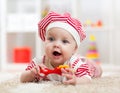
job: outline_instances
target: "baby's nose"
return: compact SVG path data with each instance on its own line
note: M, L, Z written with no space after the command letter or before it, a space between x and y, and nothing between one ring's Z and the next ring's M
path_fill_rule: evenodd
M60 43L61 42L57 41L54 43L54 47L60 48L58 47L60 47Z

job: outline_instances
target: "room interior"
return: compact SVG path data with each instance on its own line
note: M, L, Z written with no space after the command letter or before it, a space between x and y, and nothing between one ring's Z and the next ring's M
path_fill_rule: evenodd
M78 53L79 53L83 56L85 56L96 61L102 66L103 72L103 73L102 77L111 76L115 76L120 77L120 61L119 63L120 57L119 58L120 53L120 49L119 48L120 44L119 39L120 41L120 30L119 32L120 26L120 5L119 7L120 1L118 0L68 0L64 0L64 3L60 0L6 0L0 0L0 82L6 81L11 79L15 77L16 74L20 74L25 69L26 65L30 62L32 58L36 57L40 57L44 52L44 47L38 35L38 30L37 25L40 19L41 19L50 11L56 11L60 13L69 12L73 17L77 18L82 22L83 26L84 29L87 36L85 40L81 44ZM95 49L92 51L95 51L93 55L91 55L89 51L92 49ZM120 91L116 90L117 93L120 92ZM27 55L26 57L22 55ZM119 84L117 88L120 86ZM111 93L113 92L109 92L107 93ZM11 82L13 82L12 79ZM2 87L0 90L1 91ZM69 92L72 93L74 92ZM98 93L100 92L95 92Z

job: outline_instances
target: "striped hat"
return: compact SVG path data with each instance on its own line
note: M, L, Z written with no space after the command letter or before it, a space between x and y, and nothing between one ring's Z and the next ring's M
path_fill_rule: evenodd
M80 22L76 19L72 18L71 17L69 13L66 13L63 15L58 14L54 12L51 12L46 16L38 23L38 28L40 37L44 42L45 40L46 31L47 31L51 28L55 27L59 27L64 29L70 33L72 35L76 42L78 47L79 47L80 43L86 36L82 28L82 26Z

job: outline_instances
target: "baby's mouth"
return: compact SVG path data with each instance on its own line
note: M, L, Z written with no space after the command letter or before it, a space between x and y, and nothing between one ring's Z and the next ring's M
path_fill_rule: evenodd
M60 56L62 54L60 52L56 51L54 51L53 54L55 56Z

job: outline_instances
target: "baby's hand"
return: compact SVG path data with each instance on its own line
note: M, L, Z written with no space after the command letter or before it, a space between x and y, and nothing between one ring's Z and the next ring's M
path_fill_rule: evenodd
M69 84L75 85L76 83L76 77L74 73L73 69L69 68L64 68L66 69L61 69L62 73L62 76L66 78L65 82L64 80L63 83L68 85Z
M35 66L31 69L34 74L36 74L40 75L40 68L44 70L46 67L44 64L39 64L41 65L37 65Z
M42 70L46 70L44 69L47 68L44 64L40 64L39 67L39 73L40 71L40 67Z

